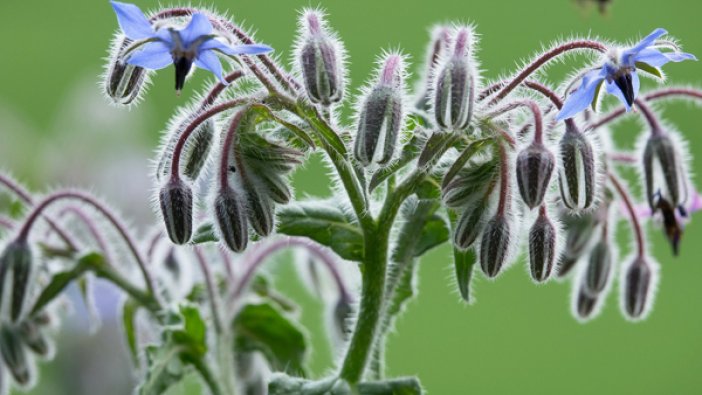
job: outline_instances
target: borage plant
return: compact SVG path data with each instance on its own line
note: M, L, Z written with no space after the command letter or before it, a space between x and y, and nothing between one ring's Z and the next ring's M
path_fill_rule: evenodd
M647 220L663 230L677 255L685 224L702 203L689 176L687 148L679 133L661 119L650 103L664 98L702 99L702 91L684 86L640 92L640 75L661 79L663 64L695 59L659 29L632 47L588 38L556 43L509 77L484 83L480 77L473 26L447 25L435 27L417 92L409 93L407 56L396 51L380 54L377 70L353 101L347 98L345 48L319 9L301 12L291 74L239 25L212 11L185 7L160 9L146 17L136 6L112 1L121 29L114 38L103 87L115 104L132 105L142 97L151 71L174 64L177 92L182 91L193 65L213 72L218 80L175 114L165 134L154 172L155 198L164 226L144 243L139 243L120 218L96 198L79 191L57 191L36 199L8 176L0 179L19 204L0 224L9 230L1 260L2 315L0 346L5 368L19 386L32 383L34 356L50 356L49 323L56 321L57 298L70 283L78 283L90 299L89 282L97 275L124 290L123 327L134 361L143 373L138 393L158 395L194 370L213 394L422 394L418 378L384 378L385 337L409 300L413 297L417 263L425 252L444 243L452 243L456 282L463 301L471 302L470 283L476 269L492 280L525 253L534 282L573 275L572 314L583 322L596 316L618 275L622 315L633 321L644 319L651 311L660 268L649 252L644 227ZM331 376L316 380L306 377L306 336L291 314L296 305L275 291L258 268L274 252L289 245L301 248L329 269L336 291L326 295L331 337L343 358ZM318 150L324 154L335 193L328 199L294 200L288 175ZM635 152L622 152L614 146L608 126L636 108L651 130L643 132ZM539 78L550 63L573 52L590 59L556 87ZM635 244L630 257L620 258L613 236L618 221L627 220ZM621 166L639 169L644 198L635 197L618 171ZM603 115L596 114L603 88L624 104ZM337 115L345 102L354 102L356 116L350 124ZM359 272L362 282L356 290L342 273L350 267ZM220 60L228 60L226 74Z

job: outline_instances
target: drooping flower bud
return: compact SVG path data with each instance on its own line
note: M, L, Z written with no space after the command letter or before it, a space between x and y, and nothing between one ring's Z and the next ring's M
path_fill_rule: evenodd
M590 208L596 199L596 158L592 146L585 136L578 130L572 120L566 120L566 131L560 142L560 155L561 159L559 181L562 200L565 206L572 210L580 210Z
M192 233L193 199L191 188L179 178L171 178L161 190L159 196L161 211L168 235L170 239L173 243L181 245L186 243L190 240Z
M267 196L259 191L256 186L252 185L245 188L247 213L248 219L249 222L258 235L263 236L267 236L273 231L275 224L275 206L272 200Z
M23 341L33 352L42 357L45 357L49 355L51 348L49 342L36 323L29 321L21 323L19 330Z
M581 286L576 296L574 309L576 316L582 320L587 320L593 317L593 315L597 309L599 295L592 295L585 291Z
M7 276L11 273L10 282L11 289L10 312L11 321L17 321L23 311L24 305L32 271L32 255L31 248L25 239L18 239L11 242L6 246L0 259L0 298L2 297Z
M216 122L211 118L198 126L188 140L188 143L183 153L183 174L192 180L196 180L207 161L213 143L214 137L217 133Z
M591 295L599 295L605 288L609 279L612 267L612 260L611 249L607 240L603 240L597 243L590 253L583 286L583 290Z
M359 120L354 152L357 160L367 167L370 163L386 164L393 156L398 135L403 123L404 68L403 59L399 54L390 54L384 59L378 82L370 91L363 102L360 109Z
M674 141L669 133L659 132L651 134L646 143L643 155L643 162L646 192L649 205L654 212L658 210L661 203L666 204L674 208L678 207L682 202L684 183L685 182L682 175L681 155Z
M490 278L494 278L498 275L504 264L507 257L511 237L510 228L510 224L505 215L498 214L488 221L483 231L480 248L480 260L481 268L485 275Z
M0 330L0 353L6 367L16 382L21 385L27 385L31 380L31 371L29 366L25 349L20 338L14 329L10 326L4 325Z
M434 84L434 114L438 125L445 130L464 130L471 121L475 97L475 66L472 54L473 33L469 27L463 27L457 30L453 55L447 57L443 64L437 67Z
M549 186L553 170L555 166L555 159L553 154L541 143L533 142L526 148L519 153L516 164L516 172L518 185L521 197L528 207L532 209L540 205L543 201L546 191Z
M312 102L326 106L338 102L342 99L344 91L344 76L345 72L343 64L343 49L336 38L328 30L325 25L324 17L318 10L308 10L302 14L300 22L301 42L298 57L298 66L301 72L308 97Z
M115 104L128 105L138 98L145 84L147 75L147 71L143 68L128 64L124 60L121 56L123 52L133 41L119 34L115 39L113 44L110 58L105 77L104 85L105 91L108 96Z
M643 319L648 312L653 301L654 281L654 263L649 262L643 257L638 257L624 270L621 284L622 288L622 305L625 315L632 319L637 320Z
M548 279L551 273L555 259L556 251L556 228L547 216L545 209L542 209L537 219L532 226L529 233L529 246L530 268L532 279L538 282L542 282Z
M487 210L487 202L481 200L475 205L466 207L456 224L454 235L454 244L458 249L465 250L469 248L475 241L480 234L484 227L484 220Z
M237 193L231 187L226 187L225 189L221 189L215 198L214 205L214 213L221 240L233 251L238 252L243 251L246 247L248 240L248 233L247 222L244 208Z

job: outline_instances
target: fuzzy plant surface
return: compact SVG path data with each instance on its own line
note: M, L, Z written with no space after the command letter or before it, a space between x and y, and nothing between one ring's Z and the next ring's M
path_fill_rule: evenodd
M160 395L192 373L199 376L206 391L214 395L423 394L419 377L385 377L385 338L416 292L418 262L427 251L446 243L452 246L456 285L463 302L472 303L471 284L475 275L495 280L513 264L527 265L534 284L570 276L573 286L571 309L576 321L595 319L615 285L624 319L642 321L651 313L661 268L649 251L645 228L663 232L676 256L684 239L684 229L702 202L690 175L687 149L683 136L654 109L653 102L674 99L702 101L702 90L691 87L642 88L641 77L663 82L663 65L694 60L663 28L627 45L590 37L556 42L504 77L490 82L481 78L476 27L460 23L434 27L418 84L411 86L409 56L397 50L379 53L376 71L360 91L351 93L346 76L351 62L340 38L320 9L300 11L296 46L289 52L267 46L230 18L211 10L188 7L161 8L146 14L134 5L111 1L119 27L113 38L103 80L104 93L117 108L134 106L144 99L151 74L173 65L176 92L192 98L168 122L153 168L154 208L162 220L150 235L140 235L101 199L83 191L66 189L34 195L7 174L0 174L2 251L0 258L0 394L12 387L29 388L37 381L37 362L53 357L53 336L61 321L65 289L76 284L90 307L96 277L112 283L124 294L120 322L139 380L135 394ZM304 252L304 270L326 305L328 338L340 357L323 378L310 378L307 366L309 351L308 332L296 321L297 304L276 290L262 266L277 252L288 247ZM288 177L314 154L323 154L334 196L327 199L295 198ZM635 151L623 151L614 144L609 126L626 117L642 117L645 124ZM192 94L187 79L197 68L213 74L216 79L199 94ZM573 71L559 84L547 83L547 66L565 58ZM621 221L634 245L630 256L620 256L614 234ZM606 96L614 96L622 105L597 112ZM619 175L626 168L635 170L636 178ZM290 55L291 70L278 60Z

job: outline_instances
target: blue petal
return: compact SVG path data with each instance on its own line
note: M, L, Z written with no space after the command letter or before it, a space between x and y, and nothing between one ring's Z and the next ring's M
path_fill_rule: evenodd
M604 69L596 69L585 74L582 84L576 91L570 94L556 118L559 121L564 119L571 118L589 106L592 102L597 88L605 78L606 72Z
M130 64L148 69L156 70L164 68L173 63L173 59L168 46L165 43L158 41L147 43L140 51L134 53L127 59L127 63Z
M216 49L228 55L255 55L264 54L272 51L274 49L264 44L250 44L230 46L214 39L212 39L204 43L200 48L200 50L207 49Z
M663 35L667 34L667 30L660 28L655 30L650 34L639 42L637 45L622 52L621 56L621 60L622 64L630 66L634 66L635 60L634 58L642 51L653 44L655 41L657 39Z
M213 51L209 50L199 52L194 62L197 67L208 70L214 74L223 84L227 85L227 83L224 79L222 75L222 68L221 63L217 55Z
M634 58L635 62L642 62L654 67L659 67L669 62L680 62L686 60L697 60L694 55L688 53L674 52L662 52L656 49L646 49L639 52Z
M606 91L610 94L616 96L625 107L627 112L631 109L625 98L623 93L614 81L606 81L605 83ZM632 84L633 82L633 76L636 73L632 73ZM637 79L638 81L638 76Z
M637 72L634 71L631 73L632 77L632 84L633 88L634 98L635 99L638 97L640 89L640 79Z
M197 39L202 36L210 35L213 31L213 27L208 17L200 13L194 13L188 25L182 30L180 32L184 47L188 47Z
M153 36L154 31L150 23L144 14L136 5L112 1L110 2L117 16L118 22L122 30L127 37L133 40L139 40L148 38Z

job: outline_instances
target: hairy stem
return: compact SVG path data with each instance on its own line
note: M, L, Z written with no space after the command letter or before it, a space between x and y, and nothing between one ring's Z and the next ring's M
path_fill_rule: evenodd
M630 220L635 233L637 245L637 253L639 258L643 258L645 254L645 240L643 235L643 231L640 224L632 203L631 198L625 188L613 173L608 173L608 176L611 183L615 188L625 204L630 216Z
M208 300L210 305L216 333L220 335L223 333L223 327L219 312L220 312L217 293L214 280L206 259L200 247L195 246L194 251L200 270L201 270L208 295Z

